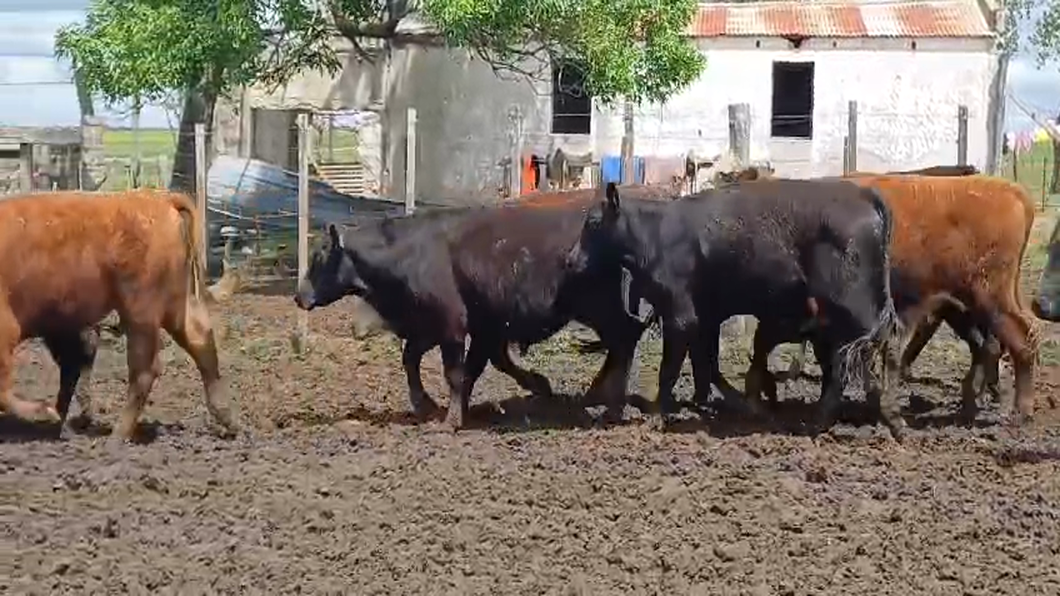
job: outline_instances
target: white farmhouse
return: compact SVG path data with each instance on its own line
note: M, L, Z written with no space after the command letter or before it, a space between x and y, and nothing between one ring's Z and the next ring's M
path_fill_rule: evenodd
M842 1L703 3L688 30L708 62L698 81L664 104L637 107L634 122L635 153L648 159L725 153L728 149L728 105L749 103L751 118L751 160L770 160L780 175L800 177L841 174L850 100L858 102L857 167L864 170L902 169L957 162L958 107L967 107L967 162L989 171L998 157L1005 69L994 33L1000 13L992 0ZM245 126L244 152L288 155L287 135L267 130L268 110L315 109L363 109L378 113L378 124L362 132L362 156L381 193L400 198L404 193L406 114L409 106L417 109L416 196L421 200L455 203L495 201L506 180L501 159L520 154L546 155L558 148L573 154L592 153L594 160L619 154L624 128L621 108L602 105L569 89L578 87L569 68L531 84L524 79L500 79L490 67L464 52L422 42L387 48L377 67L368 67L351 50L345 71L334 80L307 74L278 93L248 92L245 101L254 116ZM405 30L425 32L406 20Z

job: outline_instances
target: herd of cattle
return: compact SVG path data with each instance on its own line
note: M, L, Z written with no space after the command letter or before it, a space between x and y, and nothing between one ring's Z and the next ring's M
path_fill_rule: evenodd
M574 320L593 330L600 339L582 344L582 352L607 352L588 393L608 404L607 417L620 417L625 404L627 380L639 339L651 324L660 326L663 342L657 401L664 425L679 411L672 392L687 354L692 362L697 406L705 404L716 386L725 405L755 416L769 416L760 396L776 399L777 378L768 370L768 355L779 343L800 342L803 348L788 374L799 375L809 343L823 371L815 428L824 431L833 423L845 386L858 382L896 440L906 427L896 399L899 381L943 320L969 345L973 358L962 385L962 415L972 419L984 390L1000 399L998 364L1007 353L1015 374L1015 401L1001 404L1003 415L1016 424L1032 416L1041 319L1060 320L1060 247L1054 231L1048 267L1030 311L1020 298L1021 265L1034 221L1034 205L1019 185L963 167L936 167L927 170L804 180L778 179L745 170L713 189L681 197L668 187L606 185L606 189L532 193L511 204L438 210L373 221L343 229L331 224L294 296L297 307L311 311L353 294L367 303L389 331L405 341L402 356L413 413L426 420L442 412L422 385L420 366L425 352L439 346L450 399L445 419L454 429L464 426L473 387L489 362L534 395L551 395L549 379L516 363L511 350L544 341ZM206 306L200 225L188 197L158 190L120 193L50 193L0 200L0 248L7 258L0 270L0 407L17 418L71 425L90 421L93 408L77 383L91 370L99 343L100 320L116 310L128 340L128 400L113 433L116 439L130 439L160 368L162 328L192 357L203 379L207 408L226 433L239 432L238 408L220 378L217 351ZM15 398L11 388L15 347L32 337L41 337L61 370L56 405ZM735 314L759 319L743 393L720 375L720 325ZM75 421L66 418L75 394L82 414Z

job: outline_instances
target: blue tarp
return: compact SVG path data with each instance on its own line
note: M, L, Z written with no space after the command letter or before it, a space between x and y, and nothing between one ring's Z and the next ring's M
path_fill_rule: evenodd
M246 223L260 217L259 226L293 230L297 228L297 206L298 184L297 174L258 160L219 155L210 167L207 180L208 207L215 217L241 219ZM349 221L355 214L378 213L401 213L404 209L403 203L348 195L336 191L324 181L311 180L309 185L311 226L319 226L325 223Z
M621 183L623 176L623 166L621 156L606 155L601 158L601 184L605 185L609 182ZM640 184L644 184L645 166L644 158L639 156L634 156L634 182Z

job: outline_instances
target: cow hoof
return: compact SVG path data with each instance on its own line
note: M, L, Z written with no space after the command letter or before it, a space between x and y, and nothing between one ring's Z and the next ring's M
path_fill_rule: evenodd
M678 421L677 415L674 413L665 413L659 416L659 420L658 431L665 432L674 428Z
M884 424L894 441L899 444L903 443L906 434L907 426L904 419L898 418L896 419L884 419Z
M624 413L625 405L624 403L620 405L617 404L607 407L601 418L601 423L606 426L609 426L621 424L624 420Z
M1030 423L1033 419L1032 415L1017 412L1017 413L1008 414L1001 417L1001 421L1003 425L1012 428L1020 428Z
M829 433L834 425L834 421L831 416L825 417L818 416L816 419L811 422L809 426L810 434L816 436Z
M958 412L956 418L959 425L966 427L973 427L978 415L978 408L966 407L962 407Z
M54 407L43 403L39 403L29 409L26 417L29 422L47 424L62 424L62 419Z
M95 421L91 416L83 414L78 414L67 419L65 426L68 431L75 433L84 433L86 432L95 426Z
M429 397L425 397L422 401L412 404L412 411L417 420L421 422L426 422L438 417L441 410L440 406Z
M554 395L553 390L549 381L543 377L535 381L531 390L531 392L534 396L547 399L551 399Z
M213 425L213 427L210 432L216 437L223 440L234 440L244 435L246 431L235 425Z
M120 435L111 435L106 442L105 447L108 452L117 453L124 452L133 442L132 438Z
M464 429L464 414L457 409L450 407L445 419L446 425L454 432Z

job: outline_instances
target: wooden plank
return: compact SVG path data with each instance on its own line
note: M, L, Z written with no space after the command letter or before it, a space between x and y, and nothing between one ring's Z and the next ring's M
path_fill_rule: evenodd
M416 140L417 122L418 118L416 108L410 107L407 111L406 179L405 184L405 214L410 215L415 211L416 195L416 175L417 155Z
M308 270L309 252L308 242L309 238L309 165L310 152L309 147L309 115L305 113L299 113L297 118L298 134L298 243L298 276L299 282L304 278ZM301 350L306 348L308 337L308 313L303 309L298 309L298 325Z
M199 221L202 231L203 244L201 248L201 262L205 268L207 261L207 248L209 244L209 229L207 223L208 216L206 207L207 201L206 187L207 177L206 144L205 123L196 123L194 129L195 176L196 204Z

